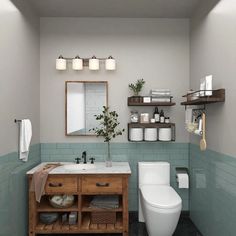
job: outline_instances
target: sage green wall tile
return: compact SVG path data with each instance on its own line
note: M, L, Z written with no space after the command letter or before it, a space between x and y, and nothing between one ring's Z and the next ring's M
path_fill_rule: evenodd
M44 143L40 145L33 145L30 150L30 155L28 163L23 163L18 160L17 153L11 153L0 158L0 182L1 186L0 193L0 236L14 235L17 236L23 236L27 235L27 223L28 219L27 208L27 180L25 175L26 171L40 162L40 155L41 157L41 161L74 161L75 157L81 156L81 153L85 150L87 151L88 157L92 156L96 158L96 161L104 161L107 151L107 145L104 143L85 143L81 144L73 143L66 144L62 143ZM177 186L175 176L175 167L188 166L188 144L164 143L114 143L111 145L112 149L112 155L113 161L129 161L132 172L132 174L129 179L129 209L133 211L138 210L138 174L137 167L139 161L169 161L171 165L171 184L180 195L183 201L183 210L189 210L189 195L188 190L177 189ZM218 167L225 170L228 174L232 173L232 169L228 169L223 166ZM223 175L220 171L218 175Z
M190 192L190 214L191 218L204 236L210 236L235 235L236 229L235 219L236 213L236 158L232 157L209 150L202 152L200 151L198 146L191 144L190 147L190 181L191 185Z
M189 196L188 190L179 190L176 183L175 170L176 167L188 167L189 163L188 159L189 157L189 144L185 143L160 143L156 142L150 143L138 143L135 142L131 143L111 143L111 153L113 161L128 161L130 165L132 173L129 180L129 209L132 211L138 211L138 175L137 170L139 161L168 161L171 165L171 184L179 193L183 201L183 210L189 210ZM104 161L107 154L107 143L82 143L84 144L68 143L64 144L62 143L54 144L54 143L41 144L41 162L52 161L74 161L74 158L78 156L80 157L83 151L87 151L87 155L88 157L92 156L96 158L96 161Z
M5 155L0 157L0 216L0 236L23 236L27 235L28 212L28 208L27 203L28 201L26 172L34 166L40 163L40 144L35 144L30 147L29 159L26 163L19 160L16 152Z

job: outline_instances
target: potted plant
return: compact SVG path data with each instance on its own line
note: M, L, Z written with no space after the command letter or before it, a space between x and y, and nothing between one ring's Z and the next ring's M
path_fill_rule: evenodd
M137 83L132 84L134 83L132 83L128 85L130 89L133 93L132 100L134 102L141 102L141 96L139 96L139 94L141 91L145 83L146 82L142 79L140 79L135 82Z
M126 130L122 129L119 129L120 122L119 124L118 119L118 115L116 111L109 111L109 107L103 106L103 109L102 114L96 115L94 116L97 118L95 119L100 121L100 126L92 129L95 133L98 138L100 136L104 138L104 142L108 143L107 144L107 151L106 165L107 167L111 167L112 166L112 162L110 148L110 141L116 137L117 136L122 135L122 133Z

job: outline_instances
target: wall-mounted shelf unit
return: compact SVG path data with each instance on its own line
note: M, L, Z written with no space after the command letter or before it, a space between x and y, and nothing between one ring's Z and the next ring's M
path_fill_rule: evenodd
M183 96L187 98L187 101L183 102L181 102L181 105L186 105L184 106L191 105L204 105L213 103L224 102L225 100L225 89L218 89L216 90L210 90L212 91L212 95L210 96L199 96L199 93L203 92L204 93L208 91L209 90L200 91L196 91L192 93L189 93ZM195 98L196 99L191 99L191 98Z
M171 141L175 141L175 123L128 123L128 141L132 142L136 142L129 139L130 135L129 133L131 128L144 128L142 129L149 128L158 128L156 129L163 128L171 128ZM142 142L154 142L152 141L147 141L143 140ZM159 142L160 142L160 140L156 140Z
M170 98L170 102L154 102L146 103L148 102L143 102L143 97L140 97L140 99L138 99L135 101L136 100L132 98L134 97L128 97L127 102L128 106L173 106L177 103L172 102Z
M155 128L159 129L160 128L171 128L171 141L175 141L175 124L173 123L128 123L128 141L135 142L135 141L130 140L130 129L133 128L144 128L142 129L149 128ZM139 96L141 97L128 97L127 102L128 106L139 106L148 107L152 106L153 107L166 106L168 107L173 106L177 103L172 102L172 97L170 97L170 101L168 102L152 102L146 103L148 102L144 102L143 103L144 97ZM148 141L143 140L139 142L154 142L152 141ZM156 140L159 141L161 140Z

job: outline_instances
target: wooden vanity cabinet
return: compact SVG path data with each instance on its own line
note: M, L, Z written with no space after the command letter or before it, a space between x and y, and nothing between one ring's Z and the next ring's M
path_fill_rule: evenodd
M122 233L123 236L128 236L128 228L129 224L128 211L128 174L107 174L103 175L91 174L78 174L74 175L70 174L50 174L45 186L45 194L42 198L40 203L37 203L35 199L35 194L29 190L29 236L34 236L38 234L50 234L61 233L65 234L94 233L94 234L101 233ZM44 224L39 221L39 214L42 212L57 212L61 214L64 213L77 212L77 224L73 225L69 225L68 222L62 224L60 219L54 223L49 225ZM107 209L93 208L89 207L90 202L95 195L110 195L110 194L119 196L119 207L114 209ZM60 209L52 207L49 203L48 199L50 195L54 195L57 194L73 194L76 200L74 204L69 208ZM105 212L108 214L112 213L115 214L116 223L112 224L95 224L91 222L91 214ZM29 186L31 185L32 175L28 175L29 181Z

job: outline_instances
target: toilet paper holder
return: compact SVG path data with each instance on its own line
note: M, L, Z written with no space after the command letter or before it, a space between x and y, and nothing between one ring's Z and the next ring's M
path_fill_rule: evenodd
M189 173L188 168L184 167L176 167L176 174L179 173L187 173L189 176Z
M188 189L189 187L189 173L188 168L184 167L176 167L176 180L178 184L178 188L184 189Z

